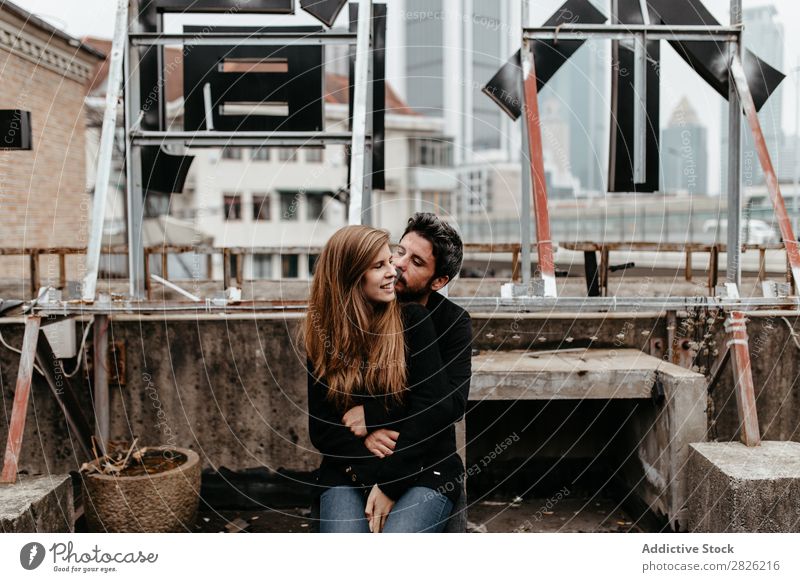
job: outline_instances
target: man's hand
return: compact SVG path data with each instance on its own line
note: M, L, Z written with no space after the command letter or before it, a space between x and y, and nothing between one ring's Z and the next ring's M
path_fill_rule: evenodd
M343 424L350 429L356 437L362 438L367 436L366 424L363 404L347 410L342 419Z
M381 428L370 433L365 440L364 444L371 453L380 458L391 455L395 448L397 440L399 436L399 432L383 428Z
M377 485L374 485L368 497L365 509L365 514L369 524L369 528L372 533L378 533L382 532L385 522L395 502L383 493Z

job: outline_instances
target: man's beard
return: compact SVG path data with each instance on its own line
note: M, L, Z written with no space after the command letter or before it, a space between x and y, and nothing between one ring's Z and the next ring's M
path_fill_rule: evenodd
M394 288L397 296L397 297L400 302L414 302L418 301L427 295L431 293L430 286L434 278L431 278L425 285L415 289L409 289L405 280L403 280L403 289ZM402 279L402 277L398 277L398 281Z

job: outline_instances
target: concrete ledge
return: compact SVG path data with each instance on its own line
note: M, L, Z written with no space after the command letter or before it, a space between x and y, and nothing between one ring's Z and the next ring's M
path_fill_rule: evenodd
M749 447L737 442L713 443L697 443L690 445L689 464L689 527L694 532L800 532L800 442L763 441L760 447Z
M527 400L636 399L649 398L658 372L676 378L693 378L699 375L634 349L580 349L573 351L550 352L539 354L535 351L499 351L486 353L473 357L473 374L469 400Z
M73 491L70 474L62 475L38 476L31 477L20 475L17 483L10 485L0 485L0 531L7 533L70 533L74 531L74 510Z

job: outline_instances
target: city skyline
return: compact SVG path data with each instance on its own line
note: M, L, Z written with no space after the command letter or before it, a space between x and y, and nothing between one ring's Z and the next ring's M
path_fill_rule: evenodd
M717 194L721 188L722 158L722 121L725 102L692 71L671 49L663 50L661 95L662 109L661 129L665 128L669 113L676 107L684 95L688 95L693 107L707 124L709 139L709 190ZM105 0L80 0L81 11L76 11L71 5L77 3L63 0L16 0L17 4L56 25L75 36L93 35L110 37L113 30L114 4ZM782 70L787 76L782 85L782 133L790 135L794 133L797 98L795 81L800 57L800 37L784 33L783 40L784 63L770 63ZM743 0L744 10L767 5L775 5L780 23L800 20L800 4L783 0L771 2ZM391 26L403 20L401 3L389 2L389 25L387 33L387 54L393 55L392 47L398 52L399 26ZM387 65L387 79L397 89L401 97L407 97L401 64L390 55ZM536 0L531 3L534 23L542 21L561 5L562 0ZM724 23L728 21L729 0L704 0L705 4L718 20ZM182 18L181 23L207 22L211 19L222 24L236 18L204 15ZM252 16L248 20L255 24L275 19ZM608 10L607 2L593 0L604 12ZM505 33L518 37L518 30L506 26ZM82 18L83 10L91 10L93 19ZM295 18L311 18L299 11ZM779 156L780 152L774 151L772 156ZM339 25L344 21L340 15ZM767 55L762 55L768 61Z

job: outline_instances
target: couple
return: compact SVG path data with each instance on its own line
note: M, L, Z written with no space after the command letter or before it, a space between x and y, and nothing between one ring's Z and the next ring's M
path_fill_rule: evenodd
M471 374L471 320L465 311L437 292L458 274L464 253L460 237L452 227L432 213L417 213L410 220L397 247L390 249L388 232L364 226L349 226L338 231L330 238L316 264L304 332L308 361L308 401L310 440L324 457L318 472L320 532L441 532L462 490L464 467L456 451L455 424L465 413Z

